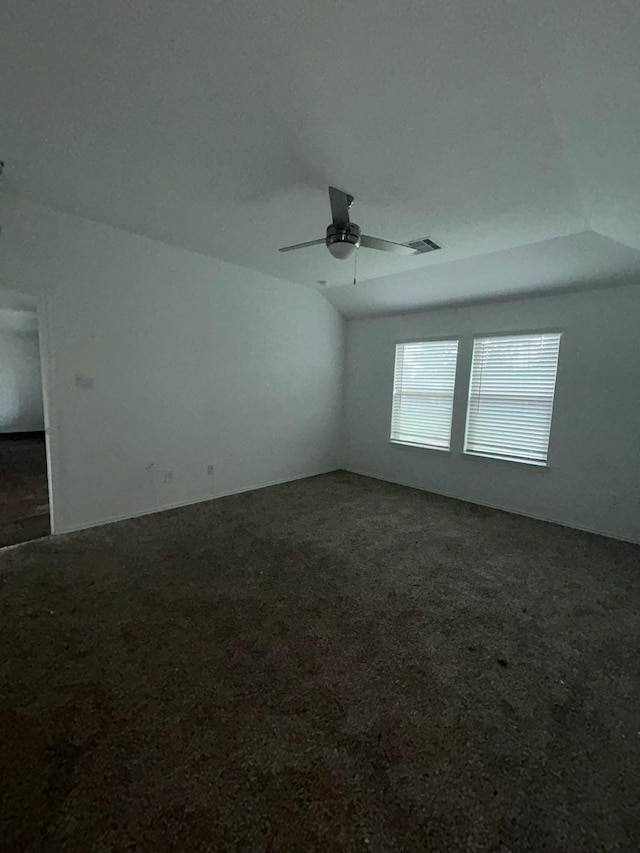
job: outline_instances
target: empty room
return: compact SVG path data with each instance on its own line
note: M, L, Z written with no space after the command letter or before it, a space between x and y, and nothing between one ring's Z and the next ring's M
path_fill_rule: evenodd
M8 851L634 851L640 849L640 66L640 6L629 2L418 0L156 2L4 0L0 20L0 849Z

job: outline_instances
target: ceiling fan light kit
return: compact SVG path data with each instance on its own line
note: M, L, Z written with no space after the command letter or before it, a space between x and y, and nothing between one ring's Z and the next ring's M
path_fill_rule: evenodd
M358 248L361 244L361 230L355 223L350 223L346 228L338 228L333 224L328 227L325 241L328 249L332 256L340 261L349 258Z

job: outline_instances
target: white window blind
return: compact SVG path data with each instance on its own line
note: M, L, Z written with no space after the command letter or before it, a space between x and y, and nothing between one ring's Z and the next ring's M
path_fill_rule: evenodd
M474 339L473 356L466 424L465 452L537 464L546 464L552 416L560 339L560 333L537 333L535 334L485 337Z
M400 344L396 345L391 431L391 441L427 447L449 450L458 344L458 340L447 340Z

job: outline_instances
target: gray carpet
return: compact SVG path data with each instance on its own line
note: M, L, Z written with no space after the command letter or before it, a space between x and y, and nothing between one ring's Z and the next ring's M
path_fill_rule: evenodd
M327 850L413 851L634 850L640 849L640 548L340 472L58 538L35 541L0 554L0 784L2 788L0 847L4 850L292 851Z

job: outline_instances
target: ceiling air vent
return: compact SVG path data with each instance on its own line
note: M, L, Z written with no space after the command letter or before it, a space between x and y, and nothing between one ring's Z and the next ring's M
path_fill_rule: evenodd
M429 237L418 239L404 244L412 248L419 254L429 252L441 249L441 246L439 245Z

